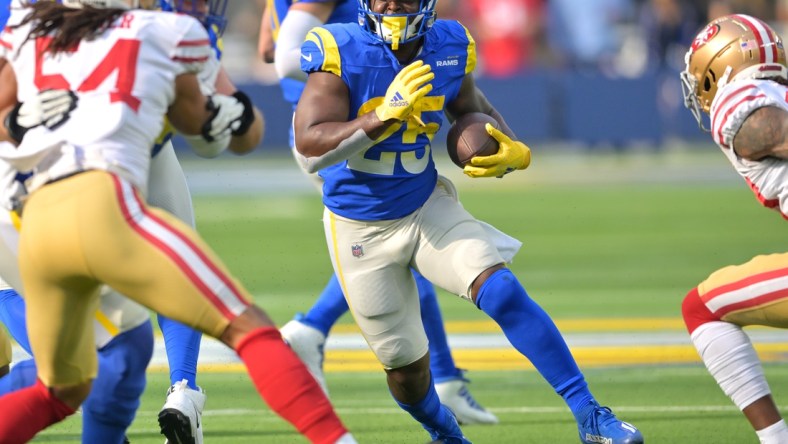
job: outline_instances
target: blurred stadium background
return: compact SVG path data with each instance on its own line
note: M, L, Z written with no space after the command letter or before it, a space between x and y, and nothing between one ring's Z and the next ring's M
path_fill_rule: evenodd
M521 138L531 144L554 142L574 147L625 150L637 147L656 149L679 142L706 140L683 107L678 73L683 67L684 53L701 26L711 18L732 12L747 13L766 20L782 33L788 24L788 0L439 0L439 17L458 19L470 29L478 43L479 61L477 77L481 86ZM234 81L253 94L254 101L266 114L268 129L264 142L268 149L284 149L287 145L287 131L291 116L278 88L273 65L263 63L257 53L260 19L266 0L231 1L228 14L230 22L225 38L224 63Z

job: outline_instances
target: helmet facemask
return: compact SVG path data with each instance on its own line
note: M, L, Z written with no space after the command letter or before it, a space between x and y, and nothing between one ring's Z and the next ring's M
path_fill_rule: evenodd
M384 42L391 45L392 50L397 50L399 45L419 39L427 33L434 23L436 16L435 7L438 0L420 0L419 12L412 13L384 14L373 12L370 4L371 0L358 0L359 6L359 24L366 30Z

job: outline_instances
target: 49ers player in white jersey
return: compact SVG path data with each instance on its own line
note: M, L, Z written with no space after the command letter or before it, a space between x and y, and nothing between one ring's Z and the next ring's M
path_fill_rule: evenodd
M316 443L353 442L314 379L284 342L269 317L251 302L247 291L234 279L194 231L164 211L148 207L140 197L147 185L151 146L166 114L173 126L204 147L218 142L226 147L232 137L242 137L248 128L247 111L230 117L221 107L230 109L238 102L222 95L203 96L196 76L211 51L203 25L189 16L147 11L128 11L131 0L63 0L63 5L41 1L12 16L0 44L0 55L14 67L10 85L16 85L16 98L0 92L0 117L14 111L16 99L23 103L49 88L74 90L79 100L68 121L58 126L43 125L30 128L15 150L0 146L0 156L20 171L31 172L24 203L19 251L20 270L25 288L30 342L38 364L39 384L0 398L0 443L26 442L42 429L71 415L88 394L97 369L92 323L101 284L107 284L149 308L215 336L238 352L259 392L276 412L292 423L308 439ZM154 1L141 1L150 7Z
M151 334L148 310L112 291L106 291L103 296L94 323L100 370L90 396L82 406L84 443L121 443L124 433L134 416L144 384L144 368L149 360L152 347L142 347L143 334ZM158 322L164 336L172 387L167 392L167 400L159 415L161 429L170 442L203 442L201 414L206 395L196 384L197 356L201 333L159 315ZM173 129L168 125L154 146L150 168L147 201L151 206L162 208L194 228L194 217L186 181L170 141ZM1 211L0 219L0 274L9 284L0 280L0 318L22 347L30 351L27 338L24 301L14 289L22 290L17 263L18 226L13 223L17 215L12 212ZM227 0L162 0L162 8L189 14L199 19L210 33L214 53L218 56L217 41L225 25L223 13ZM215 57L211 57L199 74L201 88L205 94L217 92L249 101L231 82ZM32 360L18 362L8 378L0 379L0 394L34 384L35 368ZM256 145L263 127L262 115L254 108L255 119L244 137L232 137L233 150L239 152ZM8 164L0 161L0 183L4 194L18 190L20 183ZM6 339L1 341L0 354L0 370L10 362L10 347ZM46 96L52 111L66 105L55 101L57 90ZM24 8L24 0L13 0L11 9ZM118 392L126 394L121 398L106 395ZM0 19L0 29L4 28L7 17ZM8 7L8 1L0 1L0 6ZM202 154L212 156L219 152L208 152ZM6 63L0 58L0 66Z
M696 38L686 56L686 69L681 75L686 106L692 111L702 129L707 130L763 206L779 211L788 220L788 77L785 52L782 41L772 28L757 18L738 14L721 17L708 24ZM755 324L788 329L788 253L757 256L744 264L725 267L713 273L686 296L682 306L683 316L693 342L707 368L723 390L742 411L764 444L788 443L788 427L776 407L757 354L742 327ZM703 113L709 113L709 125L704 120Z

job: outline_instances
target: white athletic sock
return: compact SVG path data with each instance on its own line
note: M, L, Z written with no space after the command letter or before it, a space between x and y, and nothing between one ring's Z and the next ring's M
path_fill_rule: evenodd
M761 444L783 444L788 443L788 426L784 420L780 420L780 421L756 432Z
M726 395L742 410L753 402L771 393L759 359L749 338L739 326L726 322L707 322L696 329L691 335L691 339L708 370Z

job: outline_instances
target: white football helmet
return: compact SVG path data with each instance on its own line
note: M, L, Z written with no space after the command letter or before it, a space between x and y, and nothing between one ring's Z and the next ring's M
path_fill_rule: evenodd
M720 88L733 81L743 79L774 78L788 79L788 70L786 66L786 56L782 40L770 26L756 18L741 14L734 14L721 17L710 22L696 37L685 56L686 69L680 74L685 105L693 114L702 130L708 131L703 122L702 113L709 113L714 98Z
M384 14L373 12L371 5L372 0L358 0L359 6L359 24L366 30L392 46L392 50L397 50L400 44L406 43L417 39L426 34L432 26L436 18L436 9L437 0L420 0L419 12L413 13L404 13Z

